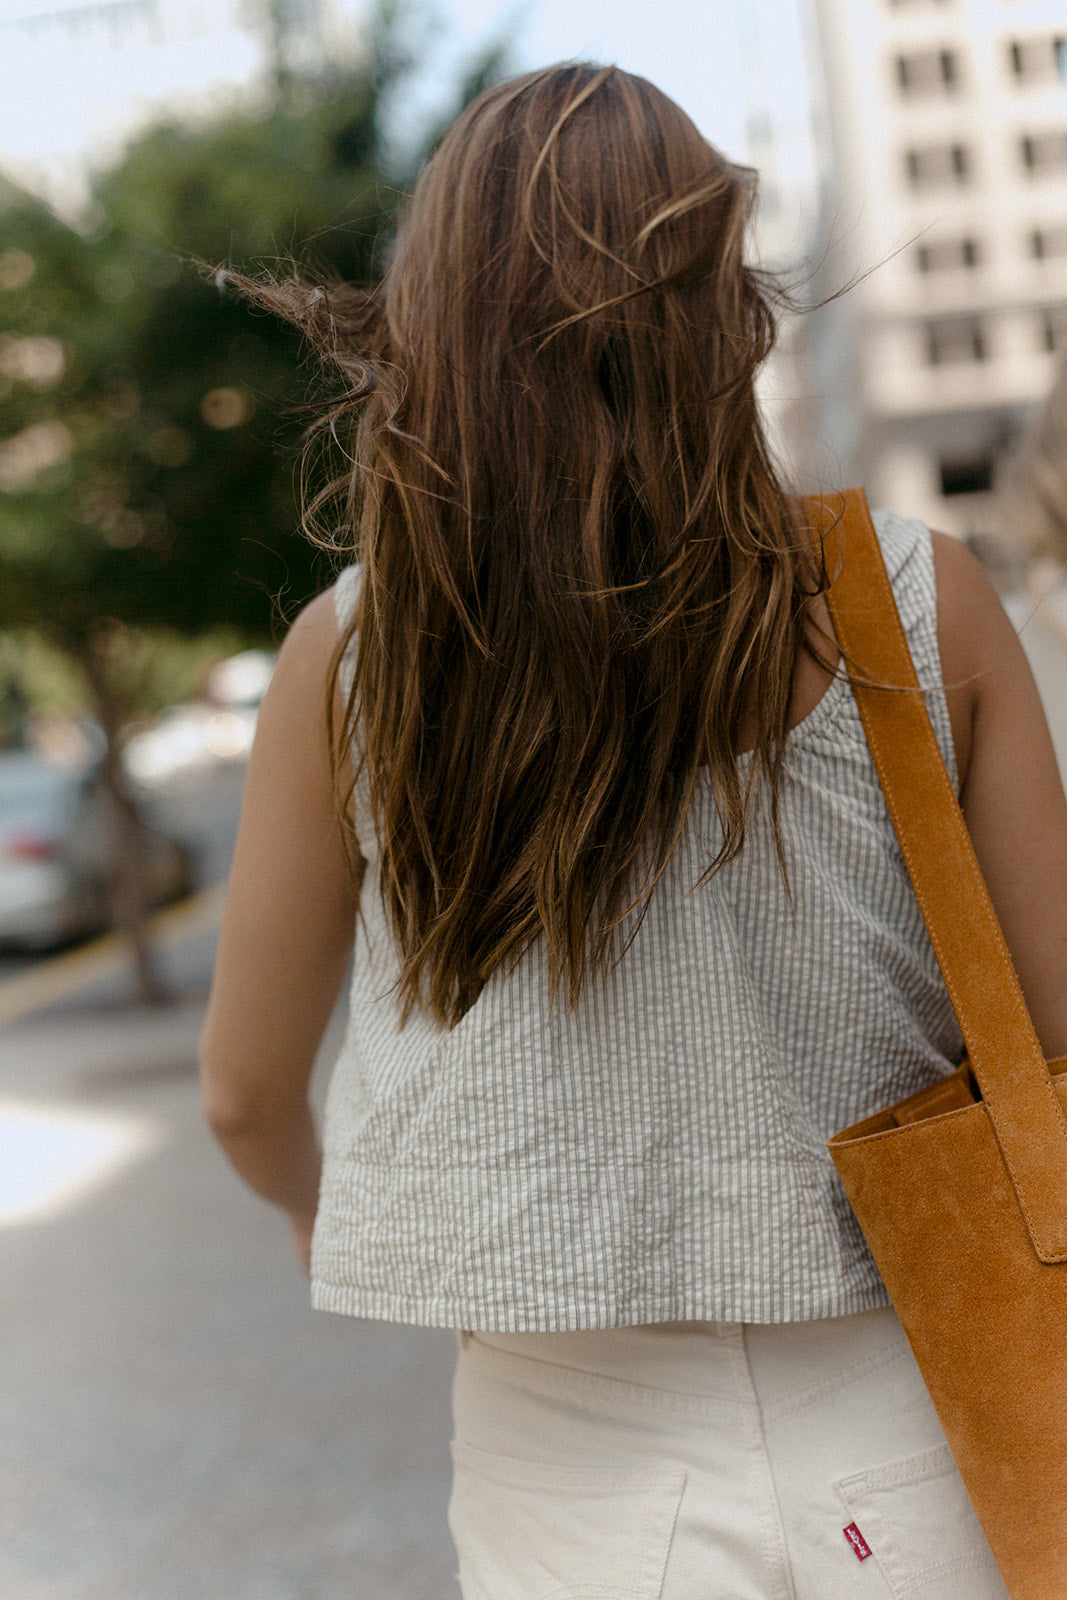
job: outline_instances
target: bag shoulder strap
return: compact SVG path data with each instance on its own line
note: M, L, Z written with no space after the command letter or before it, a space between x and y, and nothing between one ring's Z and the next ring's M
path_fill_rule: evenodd
M822 539L829 586L827 601L888 809L935 953L1036 1254L1045 1261L1067 1261L1067 1120L1049 1073L930 720L863 490L852 490L807 500L808 514Z

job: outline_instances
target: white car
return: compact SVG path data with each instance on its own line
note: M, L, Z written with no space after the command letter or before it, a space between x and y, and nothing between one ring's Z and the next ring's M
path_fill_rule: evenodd
M44 950L105 929L110 922L110 877L111 847L107 797L94 770L71 770L31 751L0 751L0 945L26 950ZM195 873L189 847L151 828L145 832L148 901L154 907L192 891Z

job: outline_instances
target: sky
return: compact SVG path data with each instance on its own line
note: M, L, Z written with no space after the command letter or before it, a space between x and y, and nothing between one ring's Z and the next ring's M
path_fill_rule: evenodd
M519 0L512 13L519 22L518 46L523 66L578 56L610 61L649 78L679 102L712 141L737 157L745 154L745 122L772 101L786 115L808 110L800 0L606 0ZM449 8L457 35L473 38L491 34L499 11L495 0L451 0Z
M517 67L522 68L570 58L586 58L614 63L646 76L678 100L712 141L736 151L741 147L746 110L738 22L739 0L658 0L653 4L630 0L517 0L510 12L502 12L495 0L451 0L448 10L457 45L476 50L478 42L500 31L511 32Z
M773 107L780 175L786 184L809 182L812 164L805 51L798 9L805 0L627 0L422 0L441 20L433 36L429 64L408 101L413 127L446 102L455 71L498 34L507 37L515 70L565 58L587 57L614 62L651 79L683 105L706 136L736 159L751 158L749 131ZM0 0L0 55L3 89L0 99L0 168L46 192L67 210L76 205L89 164L108 160L132 129L165 106L202 111L257 75L262 59L258 41L241 24L243 0L122 0L104 12L90 0ZM355 36L365 0L327 0L339 28ZM26 18L53 16L59 11L85 19L78 26L26 25ZM166 18L162 30L152 10Z

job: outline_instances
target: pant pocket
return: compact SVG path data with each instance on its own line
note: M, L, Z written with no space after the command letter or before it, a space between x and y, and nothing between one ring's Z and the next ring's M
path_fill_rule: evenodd
M890 1593L898 1600L1009 1600L1006 1589L947 1445L837 1480L834 1486L861 1542L852 1541L859 1555L865 1545L885 1578Z
M661 1595L666 1563L685 1480L685 1471L666 1468L619 1468L564 1466L497 1455L460 1442L453 1442L454 1479L448 1519L459 1556L463 1600L655 1600Z

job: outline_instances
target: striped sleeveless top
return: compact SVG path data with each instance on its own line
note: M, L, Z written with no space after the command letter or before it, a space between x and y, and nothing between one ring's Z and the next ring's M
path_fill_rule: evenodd
M322 1195L313 1244L313 1304L360 1317L503 1332L580 1330L689 1319L770 1323L843 1315L886 1304L887 1296L824 1146L832 1132L933 1081L960 1060L963 1044L900 854L849 686L842 675L789 737L780 818L794 903L782 883L765 806L759 805L740 856L700 886L720 829L709 793L699 791L679 844L629 950L607 979L587 985L575 1010L551 1002L543 954L535 944L510 976L497 971L463 1020L450 1031L417 1014L400 1031L391 992L399 968L377 889L377 846L365 791L355 795L357 839L366 861L346 1035L326 1096ZM955 763L939 664L932 541L924 525L883 512L874 518L913 657L954 783ZM352 568L337 583L338 617L351 616L359 578Z

